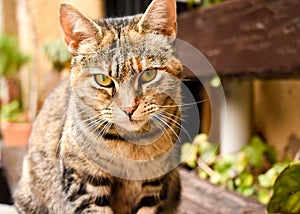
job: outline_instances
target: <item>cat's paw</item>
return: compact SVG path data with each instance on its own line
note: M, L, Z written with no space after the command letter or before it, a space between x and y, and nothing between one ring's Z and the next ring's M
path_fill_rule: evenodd
M156 209L155 207L143 207L139 209L137 213L138 214L157 214Z
M86 214L92 214L90 213L99 214L114 214L114 213L111 207L106 206L106 207L91 206L91 207L85 210L83 210L85 211L81 213Z

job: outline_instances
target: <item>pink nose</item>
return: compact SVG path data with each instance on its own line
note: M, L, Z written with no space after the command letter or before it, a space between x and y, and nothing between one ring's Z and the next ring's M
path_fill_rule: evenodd
M130 119L131 117L136 109L137 109L137 106L133 106L131 107L123 108L123 110L129 117Z

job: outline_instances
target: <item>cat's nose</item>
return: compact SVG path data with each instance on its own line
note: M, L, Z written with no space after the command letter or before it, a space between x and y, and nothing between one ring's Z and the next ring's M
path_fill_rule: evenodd
M137 106L134 106L130 107L125 107L121 109L127 114L130 119L131 119L131 117L137 108Z

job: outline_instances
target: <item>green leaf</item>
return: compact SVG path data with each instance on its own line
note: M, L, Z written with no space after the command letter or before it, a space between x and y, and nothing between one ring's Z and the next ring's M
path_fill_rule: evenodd
M207 143L208 142L207 139L208 141L208 136L205 134L200 134L196 135L196 136L193 141L194 144L199 145L204 144L202 143Z
M212 4L211 0L203 0L202 3L202 7L207 7L211 5Z
M237 157L235 155L229 154L227 155L225 155L221 157L218 161L218 162L215 163L213 167L215 171L222 172L220 173L225 172L226 172L230 170L237 160Z
M252 187L248 187L240 186L237 188L237 192L238 192L247 197L249 197L249 196L253 195L254 191L254 188Z
M246 154L247 155L249 160L249 164L256 167L262 167L263 157L264 152L267 150L267 145L263 142L261 138L257 136L251 137L250 144L244 147L243 150Z
M213 163L215 160L217 156L218 145L206 142L207 143L203 143L199 145L198 146L198 153L200 154L200 158L201 160L209 165Z
M21 51L17 38L13 36L7 35L2 35L1 33L0 38L0 77L5 77L12 76L19 72L20 68L26 63L29 61L29 55L26 54Z
M1 111L0 117L0 121L4 120L11 121L17 121L19 116L22 114L23 110L22 108L19 100L13 100L13 101L9 103L2 106Z
M217 172L216 172L210 177L209 181L214 184L224 184L223 179L224 181L224 176Z
M276 178L277 173L276 172L274 169L275 168L272 168L270 169L264 174L258 176L258 181L261 187L268 188L268 187L272 187Z
M221 86L221 81L219 77L220 76L215 75L217 76L215 76L211 79L210 84L212 87L217 88Z
M244 171L245 172L240 173L236 179L234 181L236 188L237 186L236 191L244 195L245 196L249 196L253 194L254 193L254 189L253 185L254 181L254 176L248 172Z
M267 145L267 151L266 149L265 153L270 163L273 164L276 162L277 157L277 153L274 147L273 147L269 145Z
M227 185L226 185L229 190L235 191L236 188L233 180L228 180Z
M238 174L246 169L248 161L246 156L242 153L237 155L230 154L222 156L213 166L214 170L218 171L222 173L226 172L230 173L233 171L237 173Z
M287 167L288 165L288 163L287 162L283 162L281 163L277 163L265 173L258 176L258 181L260 186L266 188L272 187L273 186L275 181L277 177L283 169Z
M195 168L197 165L197 147L194 145L190 143L184 143L181 150L181 162L185 163L185 164L191 168Z
M272 194L272 190L268 188L261 188L260 190L259 188L258 195L258 201L263 204L267 204L270 200Z
M204 171L200 169L198 172L198 176L202 179L207 179L208 178L208 174Z
M72 56L68 50L66 46L64 41L60 39L56 39L56 40L44 44L42 48L42 50L47 58L51 62L54 69L59 72L66 68L70 66Z
M251 187L253 185L254 181L254 176L248 172L245 171L243 172L239 175L240 183L239 185L245 187Z
M215 173L213 178L211 177L212 182L216 182L216 180L218 184L225 185L231 180L237 176L240 173L236 171L233 166L238 161L237 156L230 154L229 155L225 155L220 158L213 166L213 168L214 172L218 175L215 175ZM217 177L220 176L220 178Z
M273 213L281 212L282 213L300 213L300 162L296 162L298 163L293 163L283 170L278 177L275 182L273 195L267 207L268 212Z
M234 170L238 172L242 172L242 171L246 170L247 166L249 162L248 157L244 154L246 153L240 152L241 153L237 154L237 160L233 165Z

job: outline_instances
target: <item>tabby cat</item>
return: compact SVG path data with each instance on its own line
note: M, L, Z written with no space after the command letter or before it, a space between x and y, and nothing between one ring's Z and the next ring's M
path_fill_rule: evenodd
M176 0L153 0L144 14L122 18L97 19L93 20L82 14L70 5L62 4L60 10L60 20L68 50L73 54L71 74L68 79L62 82L52 93L46 101L34 124L28 147L28 152L24 160L22 176L14 195L16 207L19 213L51 213L55 214L68 213L133 214L176 213L180 198L180 178L175 164L178 159L177 139L180 132L181 116L180 108L181 94L179 79L183 66L176 57L173 48L177 30L176 21Z

